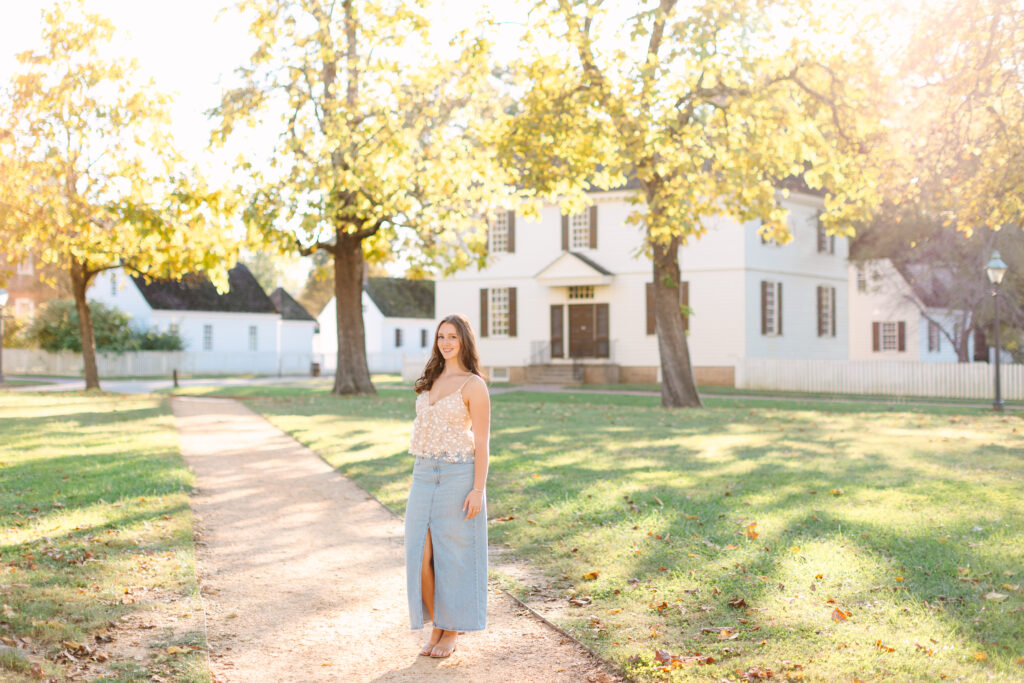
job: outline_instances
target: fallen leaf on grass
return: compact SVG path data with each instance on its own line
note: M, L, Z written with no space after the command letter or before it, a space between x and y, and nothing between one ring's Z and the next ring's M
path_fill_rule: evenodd
M607 614L617 614L623 611L622 610L621 608L614 608L612 609L608 609L604 612Z
M1009 596L1006 594L999 593L994 591L991 591L981 596L985 599L993 601L1001 601L1007 599Z
M719 631L717 636L718 640L733 640L737 638L739 634L738 632L730 628L726 628Z
M506 516L497 518L495 521L498 522L506 522L515 519L515 515L508 515Z
M881 640L877 640L875 644L876 647L886 652L893 652L895 648L883 644Z
M746 527L746 536L752 540L757 539L759 535L755 528L757 526L757 522L754 522Z
M837 622L842 622L846 620L851 616L851 612L843 610L838 607L833 609L831 616L832 619Z
M921 645L915 642L915 648L921 650L925 654L929 656L933 655L934 653L932 649Z
M738 672L740 675L742 680L746 680L748 681L760 679L770 679L774 677L774 673L773 670L758 666L754 666L743 672Z
M169 646L164 651L167 655L181 654L185 654L191 651L187 648L176 646Z
M836 496L842 495L844 492L844 490L840 488L838 489L832 489L830 490L830 494Z
M592 571L582 575L582 579L590 581L595 580L599 577L599 571Z
M582 606L590 604L592 602L592 598L588 596L573 596L568 599L569 604L576 606Z
M747 604L744 599L739 597L734 598L727 602L731 607L738 608L736 609L747 607Z
M1014 584L1004 583L1001 587L1006 590L1013 591L1018 591L1020 588L1020 584Z
M974 654L974 660L977 661L982 661L987 660L987 655L982 652L978 652Z

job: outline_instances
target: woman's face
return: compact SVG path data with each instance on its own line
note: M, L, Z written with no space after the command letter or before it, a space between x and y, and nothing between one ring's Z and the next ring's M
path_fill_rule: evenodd
M461 348L461 344L455 326L450 323L443 323L439 328L437 334L437 342L439 350L443 358L447 361L457 358Z

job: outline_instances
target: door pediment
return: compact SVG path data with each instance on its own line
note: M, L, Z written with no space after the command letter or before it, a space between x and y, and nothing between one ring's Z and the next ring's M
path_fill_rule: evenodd
M574 252L564 252L535 276L536 280L542 284L548 286L610 285L614 277L612 273L590 259Z

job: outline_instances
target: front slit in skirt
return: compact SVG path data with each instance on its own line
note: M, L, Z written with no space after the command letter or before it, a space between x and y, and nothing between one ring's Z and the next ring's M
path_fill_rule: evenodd
M487 551L486 500L477 516L467 521L462 507L466 497L473 487L474 463L451 463L428 457L417 457L413 470L413 478L405 515L405 547L408 599L411 629L421 629L429 616L422 598L421 569L427 530L431 533L434 569L434 627L454 631L471 631L484 629L486 625L487 585Z

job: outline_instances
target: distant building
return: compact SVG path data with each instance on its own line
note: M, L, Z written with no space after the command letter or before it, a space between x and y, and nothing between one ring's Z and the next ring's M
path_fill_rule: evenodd
M971 321L969 312L951 308L949 286L942 277L919 266L909 266L907 278L889 259L877 259L849 265L849 340L851 360L894 359L930 362L957 362L958 356L952 340L960 340L964 330L969 328ZM967 359L973 359L975 342L973 336L967 336Z
M88 292L88 298L121 310L130 315L136 328L178 333L184 342L185 351L195 355L194 371L216 373L309 373L312 357L312 330L316 323L292 298L282 291L279 304L275 304L244 265L238 264L229 271L229 290L221 295L204 273L190 273L178 280L155 280L147 283L143 277L130 275L120 268L98 274Z
M70 297L70 292L63 291L67 288L61 286L65 280L53 265L42 266L34 254L28 254L11 262L4 253L0 253L0 288L8 290L9 298L4 314L10 316L22 324L27 324L32 321L46 303L54 299ZM44 272L52 276L53 283L43 282L40 276Z
M478 333L481 358L492 379L517 382L564 381L579 373L583 382L659 382L660 361L652 297L652 262L644 252L645 229L628 223L636 192L628 184L625 189L587 193L594 204L578 214L564 216L557 205L544 205L537 220L513 211L501 213L488 233L489 262L485 268L465 270L437 282L437 307L440 312L459 311L467 314ZM742 360L767 358L847 360L847 238L827 234L820 220L824 199L812 193L794 191L779 200L788 211L792 242L782 246L759 236L760 221L739 222L719 215L704 219L706 233L678 250L682 274L679 305L686 307L689 349L698 384L735 384L735 368Z
M396 373L401 371L404 359L425 359L433 344L435 310L433 281L369 276L366 280L362 297L366 350L369 369L371 373ZM314 344L318 357L322 358L324 371L330 373L336 371L338 346L336 320L336 300L333 296L318 317L319 331Z

